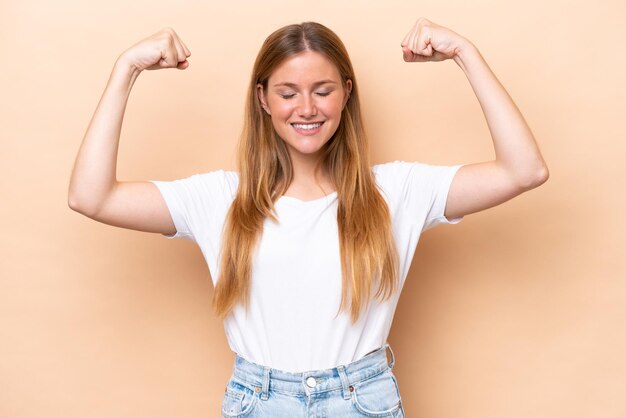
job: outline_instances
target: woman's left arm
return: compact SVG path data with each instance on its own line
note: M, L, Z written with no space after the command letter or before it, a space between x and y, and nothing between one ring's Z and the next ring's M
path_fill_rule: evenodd
M451 184L444 215L449 219L453 219L498 205L524 192L543 184L549 177L548 169L530 129L516 105L491 70L476 47L468 40L446 28L435 24L421 17L402 42L404 61L411 62L440 61L451 58L461 67L468 79L484 113L493 141L496 158L492 161L465 165L458 170Z

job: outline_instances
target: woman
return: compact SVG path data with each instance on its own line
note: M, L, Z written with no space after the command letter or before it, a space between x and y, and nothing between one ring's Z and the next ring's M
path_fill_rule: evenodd
M360 111L358 86L346 49L334 32L314 22L285 26L267 37L255 61L247 97L245 122L239 148L239 172L219 170L173 181L117 182L115 175L116 155L125 104L136 77L145 69L188 68L190 51L174 31L168 27L121 53L78 153L70 185L69 207L103 223L195 241L202 249L215 286L213 306L224 322L230 348L236 353L232 375L226 387L222 407L223 417L355 417L359 416L404 417L400 393L392 370L394 359L387 338L398 298L421 232L436 225L458 223L467 214L493 207L547 181L548 171L531 132L517 108L471 42L452 31L422 18L418 20L400 44L405 62L454 60L465 72L481 104L493 138L496 160L468 165L442 166L396 161L370 167L367 142Z

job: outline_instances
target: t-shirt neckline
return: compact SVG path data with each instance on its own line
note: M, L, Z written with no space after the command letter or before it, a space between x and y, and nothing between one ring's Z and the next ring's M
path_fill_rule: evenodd
M302 200L298 198L290 196L284 195L278 198L280 199L278 200L283 199L294 202L304 205L309 204L313 204L318 202L327 200L336 196L337 195L337 191L333 191L333 192L319 198L314 199L310 200Z

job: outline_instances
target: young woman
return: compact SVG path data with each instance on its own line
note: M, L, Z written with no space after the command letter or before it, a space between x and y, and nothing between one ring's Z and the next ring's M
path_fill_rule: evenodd
M492 136L496 157L494 161L454 166L438 166L399 160L370 167L367 142L360 110L358 85L346 49L338 37L325 26L311 22L280 28L266 39L254 64L246 101L244 125L239 147L238 172L217 170L174 181L119 182L115 172L119 135L126 102L135 79L144 70L188 67L189 50L172 28L166 28L126 50L119 57L79 150L70 184L69 207L102 223L196 241L203 251L215 286L213 306L223 320L229 344L236 354L231 377L225 389L222 407L223 417L404 417L400 394L392 369L394 360L387 338L396 305L421 232L436 225L458 223L466 215L492 207L546 182L549 173L529 128L511 99L470 40L421 17L400 44L405 62L454 60L466 74L482 106Z

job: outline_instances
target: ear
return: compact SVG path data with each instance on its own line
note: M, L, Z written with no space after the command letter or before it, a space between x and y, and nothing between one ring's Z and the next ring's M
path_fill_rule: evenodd
M261 104L261 105L267 113L268 115L272 115L267 104L263 86L262 84L258 83L256 87L257 89L257 96Z
M346 105L351 93L352 89L352 81L351 79L347 79L345 85L346 85L345 90L345 96L343 105L342 109L345 108L345 104Z

